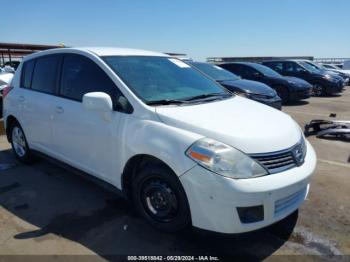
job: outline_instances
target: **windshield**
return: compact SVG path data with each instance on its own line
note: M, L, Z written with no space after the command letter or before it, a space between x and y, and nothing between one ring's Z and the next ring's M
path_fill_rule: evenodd
M222 68L212 64L195 62L191 62L191 66L192 65L197 68L204 73L217 81L236 80L241 79L238 76Z
M309 63L301 61L301 62L298 63L305 68L307 70L313 73L319 73L317 74L321 73L319 69L314 65L310 65Z
M263 65L257 64L250 64L252 67L264 75L270 77L275 77L279 78L282 77L279 73L268 67Z
M111 68L128 86L134 93L146 103L150 103L163 100L184 100L199 96L204 96L212 94L219 95L228 95L229 93L217 83L182 61L178 59L169 57L137 56L109 56L102 58Z
M324 69L325 68L332 69L339 69L335 66L326 64L323 64Z

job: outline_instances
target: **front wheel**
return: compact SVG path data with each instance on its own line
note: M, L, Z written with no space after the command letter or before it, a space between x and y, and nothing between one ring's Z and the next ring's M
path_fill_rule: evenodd
M22 128L17 121L11 125L10 129L11 141L12 148L14 153L18 160L24 163L32 163L33 161L33 157L29 148L24 132Z
M191 222L189 209L185 192L180 182L175 174L163 164L151 164L144 167L134 180L132 189L133 201L140 214L153 226L161 231L170 232L180 231L188 226Z
M289 101L289 90L285 87L281 86L277 86L276 88L275 86L275 89L278 95L282 100L283 103L285 103Z
M313 96L322 96L325 92L324 88L321 84L317 83L315 84L314 84L312 88L312 92L311 92Z

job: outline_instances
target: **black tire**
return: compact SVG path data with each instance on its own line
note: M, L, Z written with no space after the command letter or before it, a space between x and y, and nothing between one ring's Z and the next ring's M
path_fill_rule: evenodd
M9 134L11 139L11 143L12 149L16 157L19 161L24 163L29 164L33 163L34 159L33 155L29 147L23 130L19 123L16 121L14 122L13 122L9 128ZM23 152L18 148L22 147Z
M312 88L312 92L311 92L313 96L319 97L324 95L326 94L325 89L323 85L319 83L315 83Z
M143 166L132 182L132 196L134 204L139 213L154 227L165 232L174 232L182 230L189 226L191 222L190 211L186 195L184 190L177 176L166 166L160 163L150 163Z
M283 86L276 86L275 89L278 95L281 99L283 103L285 103L289 102L290 98L289 92L288 88L287 88Z

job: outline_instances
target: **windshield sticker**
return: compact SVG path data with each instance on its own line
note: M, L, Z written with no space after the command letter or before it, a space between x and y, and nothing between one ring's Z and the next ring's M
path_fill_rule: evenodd
M181 61L181 60L170 58L171 59L167 59L176 65L181 68L189 68L191 67L187 64Z

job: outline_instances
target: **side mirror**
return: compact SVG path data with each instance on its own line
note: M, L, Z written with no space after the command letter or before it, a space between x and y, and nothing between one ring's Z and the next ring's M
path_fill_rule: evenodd
M85 94L83 97L83 105L86 109L94 111L105 112L109 112L113 111L113 105L111 97L107 94L103 92L92 92Z

